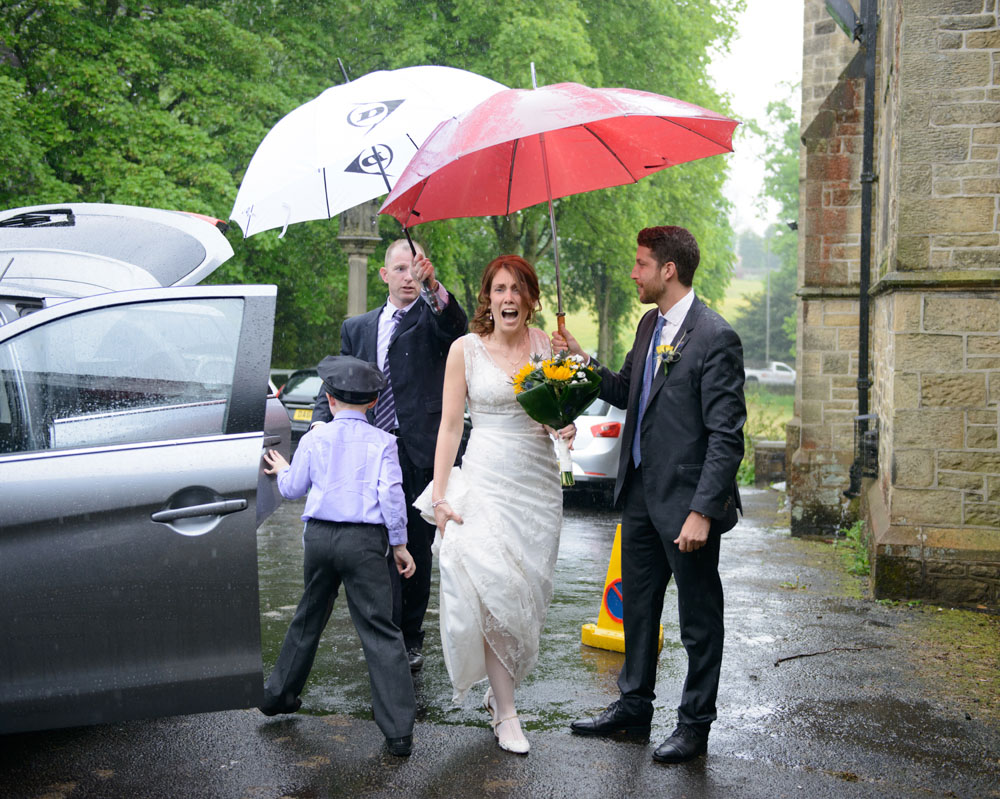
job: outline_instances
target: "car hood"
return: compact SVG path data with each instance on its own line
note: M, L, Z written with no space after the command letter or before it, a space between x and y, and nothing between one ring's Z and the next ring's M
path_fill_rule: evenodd
M18 208L0 212L0 288L20 289L60 297L82 297L112 291L197 284L234 254L216 220L183 212L110 204L71 203Z

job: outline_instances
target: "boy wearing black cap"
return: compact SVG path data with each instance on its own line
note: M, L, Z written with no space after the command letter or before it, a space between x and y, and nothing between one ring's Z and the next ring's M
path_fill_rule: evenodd
M300 441L291 465L273 449L265 453L266 474L276 474L279 492L288 500L307 496L303 519L305 590L285 638L275 668L265 684L265 700L259 709L267 715L296 712L301 705L300 693L309 674L319 641L342 581L345 587L350 614L361 641L369 670L374 717L393 755L410 755L416 702L401 630L392 621L392 589L385 559L391 546L398 572L406 578L414 574L414 562L406 547L406 511L395 437L369 424L365 415L386 383L383 373L374 365L349 356L327 356L318 366L334 419L308 432Z

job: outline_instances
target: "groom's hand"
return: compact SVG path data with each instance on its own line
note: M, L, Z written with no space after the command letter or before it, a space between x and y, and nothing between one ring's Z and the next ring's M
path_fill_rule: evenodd
M704 546L707 542L712 519L696 511L690 511L682 527L680 534L673 543L677 544L680 552L685 553L694 551Z
M574 354L579 355L585 358L585 362L589 362L589 358L581 346L573 336L564 327L563 330L553 331L551 341L552 352L556 353L567 350Z

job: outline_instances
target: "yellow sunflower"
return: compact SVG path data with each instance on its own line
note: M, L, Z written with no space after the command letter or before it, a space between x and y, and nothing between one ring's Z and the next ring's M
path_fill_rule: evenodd
M543 373L545 377L551 380L562 381L568 381L575 375L575 371L572 367L563 365L555 365L547 361L543 366Z
M518 394L525 390L524 387L524 380L534 371L535 367L529 362L522 367L515 375L513 379L514 393Z

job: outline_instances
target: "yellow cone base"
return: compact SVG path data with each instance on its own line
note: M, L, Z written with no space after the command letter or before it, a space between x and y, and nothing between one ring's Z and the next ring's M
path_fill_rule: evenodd
M581 630L581 642L585 645L597 648L624 653L625 649L624 632L617 630L602 628L594 623L583 624ZM663 628L660 624L658 640L658 651L662 651L663 641Z
M596 624L589 623L582 625L581 641L584 645L618 652L625 652L623 632L598 628Z

